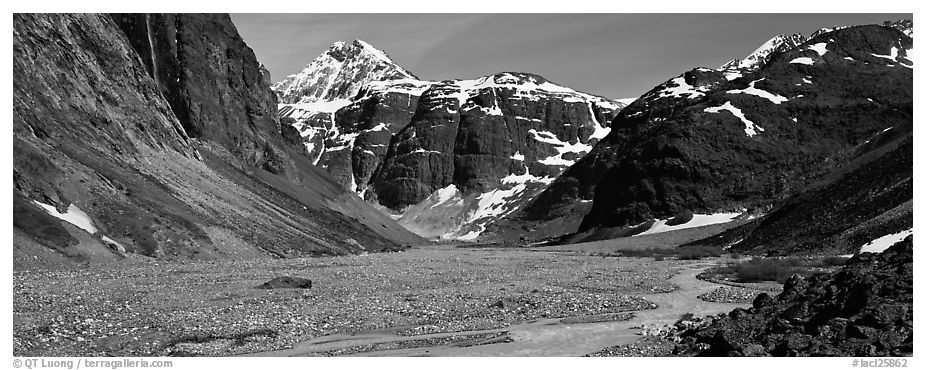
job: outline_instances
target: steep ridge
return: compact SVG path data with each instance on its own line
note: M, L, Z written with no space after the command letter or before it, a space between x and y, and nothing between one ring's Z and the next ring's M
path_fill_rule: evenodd
M248 258L355 253L395 248L419 239L345 191L285 145L274 111L275 99L250 49L241 41L226 15L182 15L18 14L14 16L14 263L17 268L39 268L153 258L174 259Z
M318 57L298 73L287 77L272 86L283 104L334 102L354 97L361 87L371 82L405 79L417 79L415 76L401 67L383 52L361 40L355 40L351 43L337 42L331 46L327 52Z
M358 40L348 44L339 42L297 74L286 78L274 87L280 95L303 103L280 104L281 121L292 124L300 132L308 157L316 164L326 169L346 188L376 204L407 228L423 236L470 240L478 237L486 225L515 210L544 188L565 168L587 152L608 132L607 123L623 104L554 84L539 76L524 73L506 72L471 80L421 81L364 42ZM289 94L293 91L309 91L310 95L300 98ZM316 94L318 90L331 91L334 85L340 94ZM332 54L348 56L338 60Z
M730 70L755 69L763 67L767 62L769 57L774 54L784 52L794 48L807 41L802 34L793 34L791 35L779 35L774 37L762 45L749 55L742 59L734 59L719 68L723 70Z
M906 57L913 40L894 26L868 25L815 33L814 37L792 49L783 48L766 56L764 64L734 70L701 68L689 71L651 90L619 113L611 124L612 132L527 206L497 225L491 234L544 236L537 230L581 231L570 240L585 240L627 235L646 229L647 222L689 214L762 213L778 201L832 170L838 163L832 156L864 141L883 129L912 122L912 61ZM591 199L595 202L580 224L567 218L582 214L575 205Z

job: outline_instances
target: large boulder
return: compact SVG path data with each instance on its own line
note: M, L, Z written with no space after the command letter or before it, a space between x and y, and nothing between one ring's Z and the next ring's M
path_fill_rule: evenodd
M259 285L254 288L259 289L287 289L291 288L302 289L308 289L312 287L312 281L305 278L286 276L278 277Z

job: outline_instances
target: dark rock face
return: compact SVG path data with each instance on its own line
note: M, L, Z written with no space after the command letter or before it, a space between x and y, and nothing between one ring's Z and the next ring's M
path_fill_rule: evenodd
M312 281L308 279L297 277L284 276L282 277L278 277L255 287L257 289L308 289L312 287Z
M797 274L787 282L783 292L773 299L766 295L757 297L752 308L714 317L709 317L696 327L682 329L674 354L690 356L860 356L871 357L894 356L911 356L913 349L913 275L912 236L879 254L865 253L854 256L840 272L815 275L807 280L799 279Z
M725 75L730 71L697 69L659 86L622 110L612 122L610 134L526 207L508 217L515 226L541 224L562 215L576 201L594 196L594 204L579 226L579 231L624 227L655 218L666 218L686 212L703 213L764 209L836 168L835 156L888 128L912 122L912 65L904 56L913 40L891 26L858 26L822 33L791 50L771 54L763 66L752 71L740 71L741 77Z
M410 122L391 140L388 152L369 183L379 203L391 209L401 211L425 201L438 191L452 189L463 202L459 216L460 229L448 236L468 238L478 234L496 219L517 209L542 190L556 176L589 150L607 131L606 121L618 106L603 99L572 91L558 92L559 87L538 76L520 73L503 73L472 81L446 81L432 85L419 97L416 111Z
M319 145L315 146L309 153L310 158L318 157L317 165L323 167L347 189L362 194L385 158L392 138L413 118L419 97L408 91L392 91L384 92L364 90L358 99L338 111L334 122L335 130Z
M17 14L14 18L14 197L17 201L15 263L35 260L53 250L77 262L113 261L125 257L114 244L129 254L159 258L210 259L357 253L399 246L391 239L413 244L420 240L340 188L327 175L311 166L303 157L290 152L273 116L274 98L253 57L224 16L128 16L121 23L126 28L130 17L154 18L172 25L152 34L150 54L157 62L146 65L131 26L126 37L111 16L95 14ZM93 235L57 218L71 211L84 213L97 230ZM208 48L210 55L182 55L203 51L197 47ZM35 236L44 226L49 237ZM149 21L142 30L159 29Z
M187 133L191 137L219 143L247 163L277 174L292 174L294 170L282 150L269 137L279 137L281 130L276 115L276 95L268 89L265 73L252 51L239 36L229 16L224 14L113 14L113 18L126 35Z
M524 82L540 85L547 82L538 76L508 73L491 76L478 83L463 101L457 97L466 88L462 82L447 82L435 84L422 95L418 102L418 107L411 121L394 139L384 165L374 183L379 202L391 208L400 208L420 202L434 191L452 184L464 191L485 191L495 188L500 179L512 173L523 173L525 165L529 174L540 177L554 177L567 165L573 163L578 155L562 155L558 161L556 145L550 145L546 140L591 145L598 141L591 136L604 127L593 125L600 117L605 118L614 111L585 101L572 101L549 95L525 95ZM510 78L526 81L513 81L506 86Z

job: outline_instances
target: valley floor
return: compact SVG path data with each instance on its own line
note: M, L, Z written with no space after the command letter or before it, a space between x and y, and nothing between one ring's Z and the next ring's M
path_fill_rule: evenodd
M695 278L700 271L723 262L718 259L690 261L590 256L581 252L516 249L472 249L433 245L396 253L308 259L146 264L108 269L16 272L14 276L14 356L128 356L227 355L310 356L355 355L418 356L579 356L638 341L642 330L672 323L685 313L703 315L729 311L747 304L758 290L739 292L733 303L710 303L697 297L722 295L732 289ZM257 289L253 288L277 276L305 277L314 281L311 289Z

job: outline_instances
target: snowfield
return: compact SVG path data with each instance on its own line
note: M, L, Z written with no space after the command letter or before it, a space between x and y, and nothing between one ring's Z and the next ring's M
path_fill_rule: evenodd
M707 113L719 113L722 111L727 111L731 113L742 121L746 127L744 130L746 134L750 137L757 135L757 131L764 131L764 129L745 117L742 111L733 105L728 101L719 107L713 107L705 108L703 111Z
M678 230L699 227L703 226L730 222L743 213L717 213L715 214L694 214L692 219L685 223L677 225L667 225L668 219L657 220L648 230L633 236L638 236L654 234Z
M893 234L891 234L880 237L869 242L862 246L859 253L871 252L872 253L880 253L884 251L894 244L913 234L913 228Z

